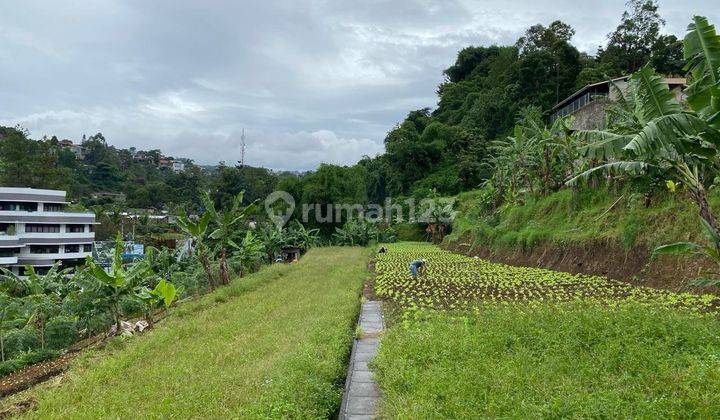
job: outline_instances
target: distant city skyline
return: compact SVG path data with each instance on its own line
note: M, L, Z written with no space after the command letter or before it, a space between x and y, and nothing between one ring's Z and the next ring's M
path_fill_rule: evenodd
M246 128L246 165L296 171L312 170L320 163L353 164L364 155L382 154L384 135L411 110L436 106L436 87L443 79L442 70L450 66L461 48L471 45L512 44L530 25L561 19L575 28L574 46L592 54L618 24L626 1L512 0L501 2L451 0L355 1L183 1L100 0L91 2L3 1L0 30L0 125L22 125L36 138L46 135L79 142L82 136L103 132L109 143L121 148L160 149L165 155L186 157L201 165L233 164L241 159L241 130ZM718 25L720 12L715 1L659 1L660 11L667 24L663 31L682 37L692 14L704 15Z

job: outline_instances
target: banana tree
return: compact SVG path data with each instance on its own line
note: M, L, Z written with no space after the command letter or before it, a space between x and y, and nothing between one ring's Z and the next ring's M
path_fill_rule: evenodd
M119 234L117 234L113 258L111 265L108 273L103 267L98 265L89 257L87 257L86 264L89 274L102 285L101 290L102 295L98 302L103 303L109 310L113 318L117 332L121 331L121 320L122 314L120 308L120 302L125 298L133 296L136 288L147 276L151 275L147 264L143 263L134 264L127 269L123 266L122 253L124 245Z
M183 232L191 237L198 252L199 259L207 278L208 286L213 291L217 285L210 261L208 255L208 250L205 241L209 224L211 220L212 216L209 212L205 212L197 221L193 220L182 210L177 219L176 224Z
M266 224L261 231L260 239L263 245L269 263L274 263L275 255L279 254L282 248L286 244L287 231L277 227L273 224Z
M297 220L293 220L286 231L286 243L283 245L290 245L299 247L306 251L311 248L317 245L319 240L319 229L315 228L309 229Z
M239 246L231 239L238 224L243 221L251 214L255 211L256 201L242 209L242 202L244 195L243 190L234 197L232 206L229 208L224 208L222 212L218 212L206 191L201 197L206 210L206 214L209 214L213 222L215 228L208 236L217 242L220 270L220 280L221 284L229 284L230 280L227 259L228 247L239 248Z
M21 302L27 324L34 324L37 328L40 336L41 348L45 349L45 327L48 320L60 312L62 299L67 293L68 289L65 285L65 280L70 270L60 270L60 264L56 263L44 274L38 274L32 266L25 266L25 276L21 277L15 275L7 269L3 269L0 278L6 290L12 289L14 294Z
M645 67L630 78L630 89L634 97L635 109L634 114L642 124L639 132L631 133L605 131L580 134L596 140L586 147L585 154L610 160L604 164L586 171L569 180L569 185L588 178L595 172L643 174L656 167L678 178L688 189L699 208L701 217L716 233L720 233L720 226L708 203L707 188L718 173L720 166L720 133L717 129L720 116L715 110L720 97L718 89L718 73L720 69L720 39L704 17L695 17L688 30L685 40L685 55L689 60L688 69L692 74L694 82L687 90L689 110L685 110L675 98L664 79L656 74L650 67Z
M262 241L258 239L252 231L248 230L245 236L238 247L233 241L231 244L236 250L236 256L239 260L241 266L239 276L243 277L248 267L250 267L256 264L262 260L264 256L264 247Z
M534 153L532 153L533 142L521 125L516 125L514 129L513 135L501 140L496 140L491 143L491 149L496 157L493 160L496 167L504 174L506 174L510 184L510 190L513 197L519 190L519 184L524 183L526 190L533 194L534 190L530 174L536 165Z
M176 289L174 285L164 279L160 279L154 288L152 289L146 286L139 286L135 291L136 296L142 301L144 305L145 319L151 329L154 325L152 310L162 304L164 305L165 309L168 309L172 303L177 297Z

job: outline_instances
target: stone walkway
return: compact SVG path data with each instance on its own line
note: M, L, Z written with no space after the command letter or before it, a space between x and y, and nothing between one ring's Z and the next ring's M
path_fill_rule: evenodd
M359 324L363 334L361 338L354 341L339 418L352 420L357 419L372 419L376 416L380 392L371 372L368 367L368 362L376 355L379 344L379 335L385 328L382 312L381 301L367 301L362 304Z

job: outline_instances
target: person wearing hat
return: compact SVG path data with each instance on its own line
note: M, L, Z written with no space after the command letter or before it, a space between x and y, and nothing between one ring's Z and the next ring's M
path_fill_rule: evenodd
M409 266L410 272L413 279L417 278L419 271L422 271L424 274L424 268L426 263L426 259L418 259L412 261Z

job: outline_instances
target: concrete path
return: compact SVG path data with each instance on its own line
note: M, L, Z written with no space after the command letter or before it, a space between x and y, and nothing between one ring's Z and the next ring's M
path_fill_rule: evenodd
M376 417L380 393L379 389L368 366L368 362L376 355L379 344L379 335L385 328L380 301L367 301L362 304L362 308L359 320L359 324L363 334L361 338L354 341L339 418L340 420L371 419Z

